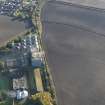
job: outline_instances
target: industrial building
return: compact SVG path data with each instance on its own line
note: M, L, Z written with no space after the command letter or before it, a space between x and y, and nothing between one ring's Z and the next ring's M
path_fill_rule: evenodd
M28 97L28 91L24 89L25 90L17 90L16 93L16 99L19 100L23 99Z
M25 76L25 74L23 77L19 78L14 78L13 81L13 90L22 89L27 89L27 80Z
M14 99L15 98L17 100L21 100L28 97L29 94L27 90L25 89L21 90L16 90L10 91L7 93L9 97L13 98Z
M17 61L14 57L13 59L11 58L9 59L8 59L5 61L6 67L11 68L13 68L17 66Z
M31 50L31 62L33 67L42 67L43 65L43 60L42 62L43 58L42 60L43 56L43 52L36 51L38 50L35 48Z
M8 96L17 100L21 100L28 97L29 94L27 88L28 90L27 80L25 74L24 76L20 78L16 78L12 79L13 85L13 89L10 91L8 91Z

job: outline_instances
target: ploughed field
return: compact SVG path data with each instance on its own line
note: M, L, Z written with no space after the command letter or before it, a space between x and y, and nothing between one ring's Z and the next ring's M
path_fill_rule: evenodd
M53 77L56 89L57 94L58 102L59 105L105 105L105 12L101 10L96 10L92 8L91 9L75 5L64 4L63 2L58 2L54 1L52 2L48 2L43 9L42 15L42 19L44 32L43 39L45 46L46 54L47 52L48 61Z
M24 23L19 21L20 20L12 20L12 18L11 17L3 16L0 15L0 45L4 44L4 43L13 37L18 35L20 33L25 31L25 27Z

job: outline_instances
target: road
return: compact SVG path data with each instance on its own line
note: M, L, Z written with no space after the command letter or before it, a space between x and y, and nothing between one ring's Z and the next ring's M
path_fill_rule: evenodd
M51 69L57 93L58 100L58 104L61 105L105 105L105 12L101 10L96 10L92 8L87 8L80 6L76 5L66 4L62 2L58 2L54 1L52 2L48 2L43 9L42 14L43 29L44 31L43 39L45 46L46 54L47 52L49 66Z

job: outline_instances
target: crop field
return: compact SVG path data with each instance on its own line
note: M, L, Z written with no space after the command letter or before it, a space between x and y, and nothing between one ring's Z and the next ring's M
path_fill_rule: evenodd
M105 105L105 20L105 12L104 12L100 10L88 9L80 6L72 5L67 4L54 1L56 2L48 2L43 10L42 17L44 36L43 34L43 39L45 46L46 53L48 58L48 63L52 73L56 89L58 101L59 105Z
M18 20L12 21L12 18L5 16L0 16L0 45L5 43L7 41L11 39L12 37L17 36L17 35L25 30L25 27L23 22L19 22Z

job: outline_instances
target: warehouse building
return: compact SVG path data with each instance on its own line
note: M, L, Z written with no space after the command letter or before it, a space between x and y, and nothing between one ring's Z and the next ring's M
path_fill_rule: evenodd
M10 91L7 93L9 97L13 98L14 99L15 98L17 100L21 100L28 97L29 94L27 90L25 89L21 90L16 90Z
M25 90L17 90L16 93L16 99L19 100L23 99L28 97L28 91L24 89Z
M10 58L5 61L6 67L11 68L13 68L17 66L18 64L17 65L17 61L14 57L13 59L11 58Z
M13 90L22 89L27 89L27 80L25 74L23 77L19 78L14 78L13 81Z
M31 62L33 67L43 67L43 60L42 57L43 59L43 54L45 53L37 51L37 49L33 49L32 51L31 49Z

